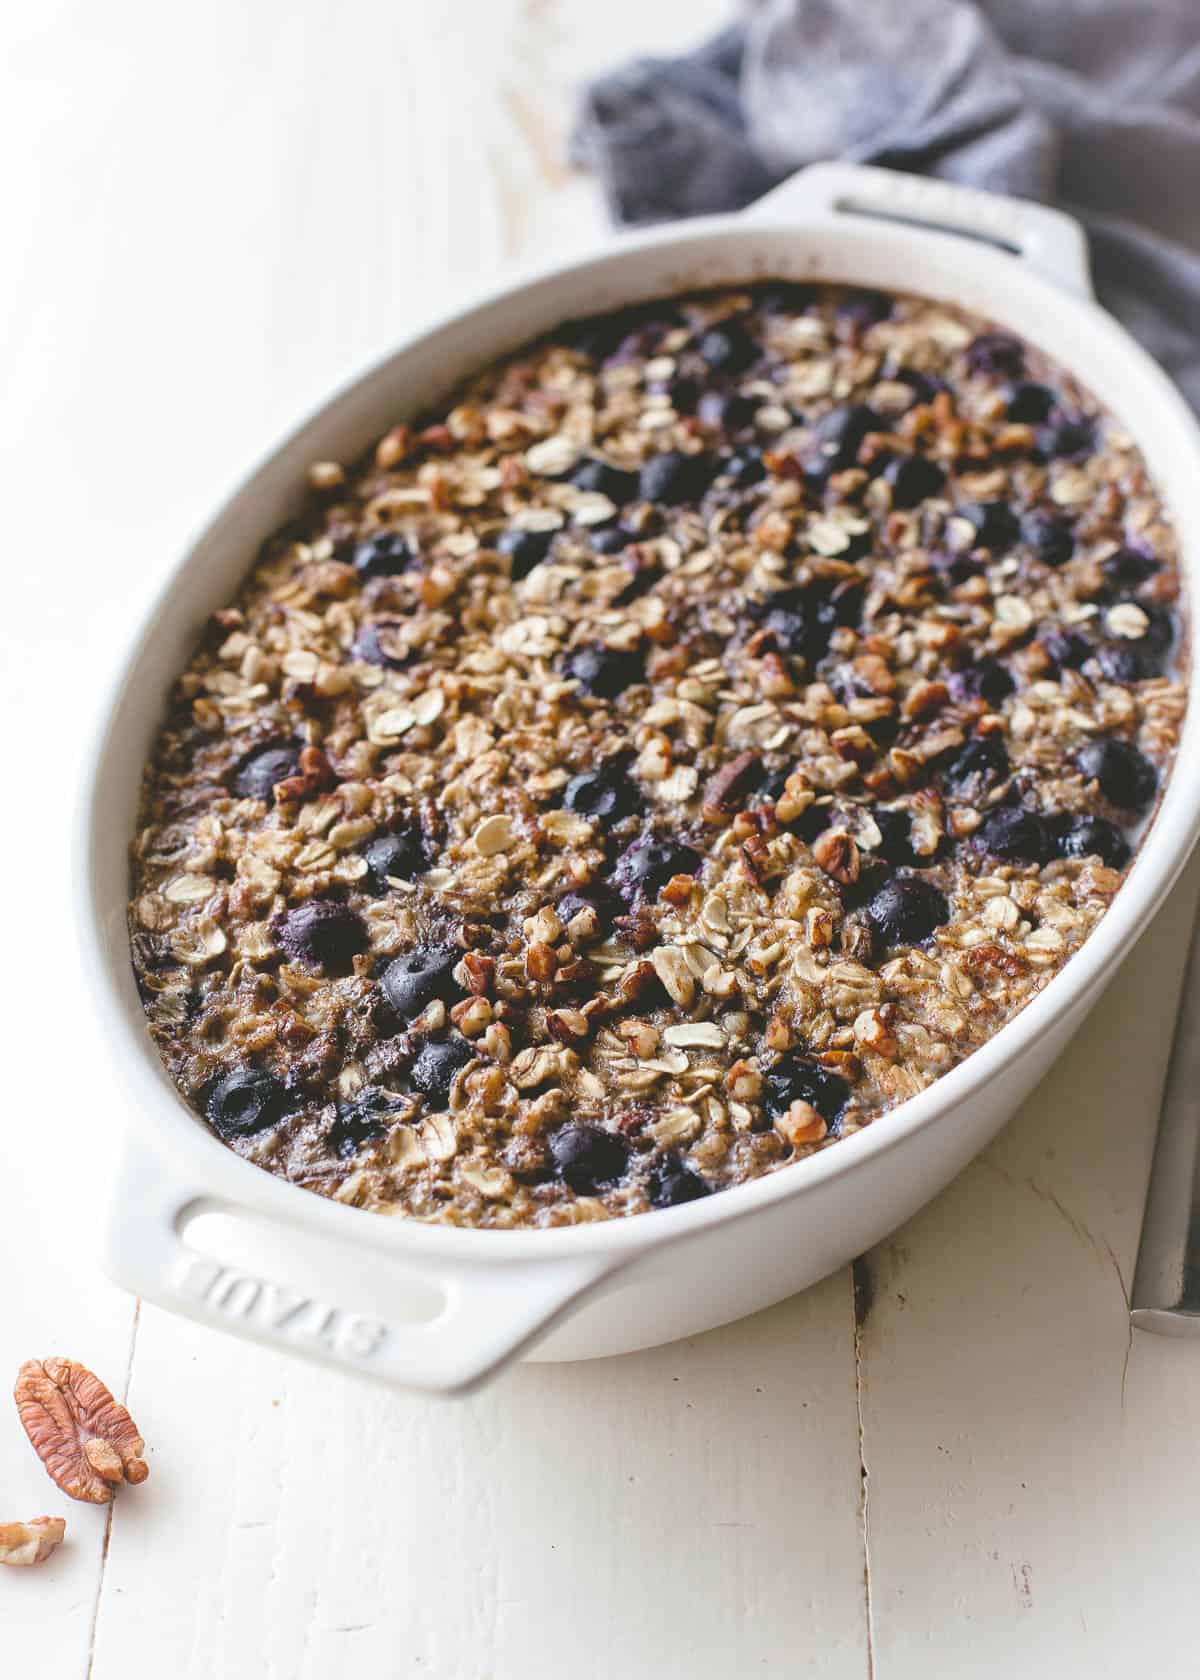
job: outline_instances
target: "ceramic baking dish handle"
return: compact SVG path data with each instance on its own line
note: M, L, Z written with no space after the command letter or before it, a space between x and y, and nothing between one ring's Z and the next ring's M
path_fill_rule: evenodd
M756 219L778 222L799 209L886 220L936 233L970 237L1004 250L1061 288L1086 299L1092 298L1086 237L1080 224L1069 215L1033 202L873 166L830 162L815 164L799 172L756 202L746 214Z
M320 1288L287 1276L288 1266L276 1260L274 1278L262 1274L267 1268L226 1263L189 1244L184 1226L198 1214L224 1214L269 1231L273 1253L286 1252L294 1230L275 1216L251 1216L245 1205L191 1189L174 1178L169 1163L128 1145L115 1192L107 1245L107 1270L116 1282L144 1298L213 1327L338 1369L347 1369L397 1387L444 1394L465 1392L521 1351L620 1262L586 1256L550 1264L502 1258L485 1268L447 1263L413 1265L408 1258L392 1258L372 1244L322 1247ZM380 1280L391 1265L399 1274L393 1296L408 1293L407 1305L391 1316L376 1305L389 1286ZM413 1297L421 1304L414 1322Z

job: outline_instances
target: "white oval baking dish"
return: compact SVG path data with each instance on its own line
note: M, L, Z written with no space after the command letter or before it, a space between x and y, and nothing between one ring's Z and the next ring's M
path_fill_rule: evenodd
M827 277L952 300L1027 337L1080 377L1137 437L1178 527L1192 601L1200 597L1200 433L1174 386L1091 297L1082 231L1068 217L1033 205L878 170L821 164L795 178L749 211L622 238L598 253L505 290L417 338L341 393L281 446L233 496L175 569L128 657L95 752L86 803L82 911L86 958L134 1120L111 1215L107 1268L128 1289L202 1322L392 1384L448 1393L469 1387L536 1342L535 1359L582 1359L650 1346L716 1326L785 1298L877 1242L950 1181L1022 1101L1062 1049L1175 879L1200 828L1200 711L1194 689L1174 774L1133 870L1099 929L1044 992L970 1059L866 1130L796 1165L694 1204L610 1223L515 1233L440 1228L358 1211L289 1185L228 1152L181 1100L158 1060L138 1003L127 947L125 904L140 773L172 680L187 660L206 615L234 593L262 539L297 510L311 459L352 459L410 407L424 406L465 374L560 320L657 294L766 276ZM196 1246L189 1223L196 1214L235 1211L213 1252Z

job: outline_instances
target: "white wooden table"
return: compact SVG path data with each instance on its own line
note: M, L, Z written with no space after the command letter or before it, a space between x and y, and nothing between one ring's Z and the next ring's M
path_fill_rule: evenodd
M947 1193L855 1270L843 1273L771 1312L692 1342L593 1366L520 1368L471 1401L450 1404L388 1396L137 1307L98 1275L98 1228L121 1114L74 958L69 865L75 764L130 617L217 493L307 405L448 299L466 295L508 258L557 252L600 231L594 188L564 171L562 139L572 81L631 50L682 44L725 17L725 0L457 0L456 4L218 0L187 10L140 0L8 10L0 59L0 124L8 166L0 309L4 378L3 694L7 755L1 910L5 1042L0 1179L0 1381L24 1358L67 1351L125 1390L149 1442L152 1480L107 1514L60 1498L0 1403L0 1520L65 1511L70 1543L41 1571L0 1571L0 1674L91 1680L322 1680L345 1671L374 1680L798 1677L1194 1676L1191 1619L1200 1488L1200 1347L1129 1334L1126 1301L1182 952L1200 877L1192 870L1062 1064L1001 1138Z

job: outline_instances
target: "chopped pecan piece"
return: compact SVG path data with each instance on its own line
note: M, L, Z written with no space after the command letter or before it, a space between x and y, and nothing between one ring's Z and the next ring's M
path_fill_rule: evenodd
M842 830L827 830L817 838L813 845L813 855L820 868L833 879L843 885L850 885L858 879L860 864L859 848L853 838Z
M634 950L639 953L648 950L654 945L658 937L656 925L650 917L642 912L625 916L615 917L614 927Z
M896 681L885 659L877 653L868 652L857 656L851 663L856 676L875 696L888 696L895 691Z
M949 697L947 686L942 682L922 680L917 682L909 691L904 700L902 709L905 716L912 719L920 719L934 714L946 704Z
M768 850L766 842L759 835L754 835L745 841L741 848L741 859L743 868L753 884L760 885L765 878Z
M376 447L375 458L377 466L383 470L389 470L402 462L411 452L413 439L410 428L401 423L385 434Z
M491 990L495 975L495 959L490 956L474 951L469 950L462 963L466 978L468 989L477 997L484 996Z
M759 759L757 753L748 750L740 753L723 766L711 777L705 789L702 811L704 818L711 823L720 823L733 813L744 796L753 787L759 772Z
M535 940L530 943L526 952L525 963L526 973L530 980L537 982L544 982L553 979L557 966L557 959L554 948L544 942Z
M827 1135L827 1124L818 1111L806 1101L799 1099L790 1104L785 1112L776 1119L775 1128L785 1140L795 1148L819 1142Z
M990 969L1012 976L1020 975L1028 969L1028 962L1019 952L1007 950L995 942L987 942L975 946L966 953L966 965L973 971Z
M145 1480L149 1472L143 1457L144 1444L126 1408L118 1403L100 1379L80 1364L62 1357L28 1362L19 1370L15 1391L18 1412L29 1439L53 1480L71 1497L84 1502L107 1503L122 1481L135 1485Z
M560 1043L572 1047L586 1042L590 1031L588 1017L576 1008L564 1008L548 1012L546 1018L547 1031Z
M65 1519L42 1516L25 1523L19 1522L0 1524L0 1563L12 1567L27 1567L43 1563L64 1539L66 1527Z
M319 747L307 746L299 753L299 774L276 783L273 790L275 801L304 801L331 789L336 785L337 777L323 751Z

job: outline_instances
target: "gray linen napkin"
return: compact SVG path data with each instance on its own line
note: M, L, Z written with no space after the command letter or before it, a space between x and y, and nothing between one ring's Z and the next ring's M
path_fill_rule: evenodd
M829 156L883 165L1060 204L1087 225L1097 292L1200 407L1200 0L767 0L714 39L682 57L641 59L595 81L585 92L572 141L572 159L600 175L615 219L630 225L741 207L802 166Z

